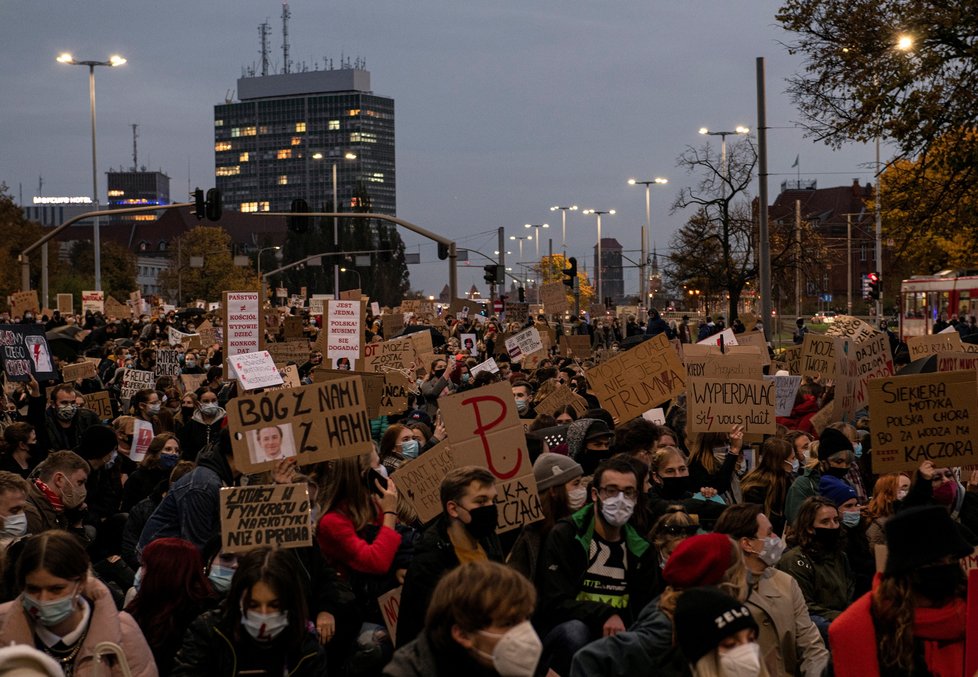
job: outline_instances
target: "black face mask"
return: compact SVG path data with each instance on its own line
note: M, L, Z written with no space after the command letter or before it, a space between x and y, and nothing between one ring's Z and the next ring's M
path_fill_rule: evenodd
M190 419L193 415L195 408L193 407L181 407L181 411L185 420Z
M954 562L948 564L925 566L917 569L913 572L911 580L913 590L932 602L939 604L948 601L966 584L966 578L964 572L959 563Z
M497 523L497 504L489 504L470 510L468 510L471 520L465 527L470 534L477 539L481 540L489 536L495 532Z
M444 374L446 370L443 367L442 369L438 369L434 370L434 374L437 378L441 378Z
M612 456L610 450L589 450L585 449L580 459L580 463L582 467L584 475L593 475L599 464Z
M830 466L825 470L825 473L836 478L841 480L846 478L849 472L849 468L841 468Z
M842 531L841 528L821 528L815 527L814 532L815 542L822 548L827 551L835 550L838 545Z
M690 480L689 476L673 477L660 477L662 484L660 494L663 498L670 499L676 499L685 498L690 489Z

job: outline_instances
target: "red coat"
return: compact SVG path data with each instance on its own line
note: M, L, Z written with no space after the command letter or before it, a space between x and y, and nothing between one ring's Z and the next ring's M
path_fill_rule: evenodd
M352 571L365 574L380 575L386 574L392 565L401 542L401 536L393 529L381 525L375 538L369 543L356 532L352 520L341 510L333 510L321 516L317 530L317 538L320 549L327 561L346 576Z
M790 413L788 417L776 417L777 424L786 426L790 430L797 430L812 434L817 440L819 431L815 431L811 424L811 420L819 411L817 399L811 395L803 395L801 402L795 405Z
M830 625L829 636L832 658L836 677L879 677L881 673L877 653L878 644L872 617L870 592L859 598ZM966 607L964 601L960 600L953 604L939 608L918 608L915 613L914 638L923 640L925 661L933 677L960 677L964 674ZM873 586L875 590L879 583L880 575L876 575Z

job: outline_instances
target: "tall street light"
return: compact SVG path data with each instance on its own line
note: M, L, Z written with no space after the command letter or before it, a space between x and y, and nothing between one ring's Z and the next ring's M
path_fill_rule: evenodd
M550 211L555 211L560 210L562 218L562 251L565 258L566 258L566 219L567 211L577 211L578 205L564 206L555 205L550 208Z
M639 297L643 306L646 304L646 286L648 282L648 276L646 272L646 267L648 264L648 251L647 238L651 240L650 187L653 185L664 185L668 183L668 179L660 177L647 180L638 180L634 178L630 178L627 183L630 185L645 185L646 207L646 224L645 229L642 234Z
M333 234L334 256L336 261L334 264L334 299L339 299L340 267L338 261L339 246L338 227L338 218L334 216L333 223ZM332 203L334 212L338 212L338 187L337 170L338 162L334 160L332 164ZM348 160L353 160L357 159L357 155L352 152L346 152L342 158ZM318 152L313 154L313 159L318 160L325 158L322 153Z
M524 228L531 228L535 229L535 259L534 266L535 278L537 285L537 293L539 296L540 272L540 242L541 238L540 233L541 228L549 229L549 224L531 224L524 224Z
M746 126L737 126L734 131L711 131L705 127L699 128L699 133L703 135L714 136L721 136L721 168L723 173L723 177L725 181L729 179L726 155L726 137L730 135L746 135L751 131ZM726 186L724 184L723 188L725 197L725 190Z
M111 55L108 61L77 60L69 53L63 53L56 58L59 63L70 65L87 66L89 70L89 89L92 145L92 162L93 196L96 212L99 204L96 150L96 118L95 95L95 79L94 70L96 66L116 67L125 64L128 60L118 55ZM94 261L94 284L96 292L101 290L100 219L94 216L93 237Z
M357 277L358 283L358 287L362 292L362 279L359 271L351 268L347 268L343 267L344 268L340 268L340 272L350 272L354 273Z
M523 242L526 240L533 240L533 235L521 236L510 235L510 240L518 241L519 247L519 263L524 272L521 275L521 281L526 285L525 272L525 266L523 260Z
M597 215L597 259L596 272L598 303L604 303L603 288L603 279L602 270L603 266L602 253L601 216L607 214L613 215L617 212L613 209L609 210L586 209L581 213Z

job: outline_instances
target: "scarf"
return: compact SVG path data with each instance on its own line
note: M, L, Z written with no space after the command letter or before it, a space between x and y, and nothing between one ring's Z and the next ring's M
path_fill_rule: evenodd
M35 487L37 488L51 505L56 512L63 512L65 508L64 506L62 497L49 487L40 479L35 479L34 482Z
M950 677L962 674L964 659L966 616L966 603L962 600L955 600L952 604L939 608L919 608L915 610L914 637L923 641L925 662L934 677Z

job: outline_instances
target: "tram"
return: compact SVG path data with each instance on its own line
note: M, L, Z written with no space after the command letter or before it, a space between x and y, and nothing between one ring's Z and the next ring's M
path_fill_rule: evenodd
M941 317L948 319L955 316L967 318L978 315L978 269L958 270L947 269L931 275L914 276L901 282L899 305L900 333L901 339L905 340L911 336L920 336L932 334L934 323Z

